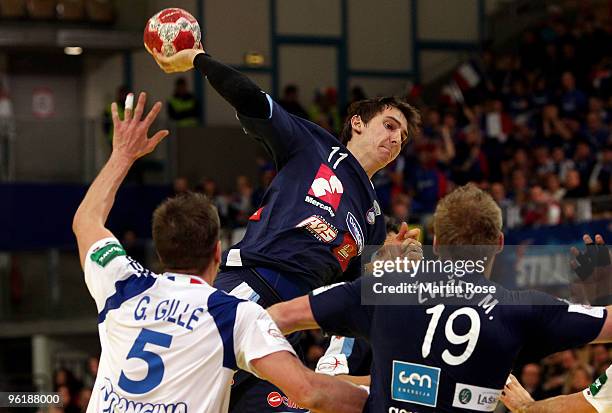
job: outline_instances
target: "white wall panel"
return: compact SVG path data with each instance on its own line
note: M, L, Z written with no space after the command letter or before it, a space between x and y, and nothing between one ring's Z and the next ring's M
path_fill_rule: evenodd
M235 110L224 99L220 97L218 93L206 81L206 93L207 125L212 126L240 126L239 122L235 116ZM254 74L246 72L244 73L259 86L263 90L271 94L271 77L267 74Z
M341 9L339 0L277 0L277 19L278 23L277 30L278 34L305 35L334 36L341 36Z
M478 41L478 0L418 0L418 35L421 40L443 40L466 41Z
M329 87L337 87L337 53L335 47L323 46L299 46L287 45L279 47L279 93L282 93L283 88L288 84L292 83L299 86L301 102L306 109L312 102L317 89Z
M349 68L364 70L412 70L411 10L411 1L383 1L361 0L348 0L348 38Z
M204 41L204 47L213 56L223 62L233 64L243 64L245 53L251 51L263 53L266 63L270 65L269 4L267 0L205 0L205 4L203 30L205 34Z
M349 81L349 91L356 86L361 86L366 94L366 96L370 98L378 96L401 95L405 95L408 87L411 83L410 79L400 78L362 77L352 77Z
M421 52L420 57L421 74L422 82L426 83L433 80L442 75L450 71L460 63L467 59L468 54L461 52L429 51Z
M83 96L84 106L84 116L88 118L100 118L107 105L115 99L117 87L123 83L123 59L121 54L116 54L110 57L89 56L85 57L84 84Z

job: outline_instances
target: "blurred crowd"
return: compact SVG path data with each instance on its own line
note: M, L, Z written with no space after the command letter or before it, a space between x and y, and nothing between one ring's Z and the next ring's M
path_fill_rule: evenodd
M99 357L92 356L87 359L85 370L81 377L77 377L71 369L64 367L59 368L55 371L53 379L53 391L59 393L61 400L62 407L53 407L49 409L49 413L85 413L87 408L98 371Z
M382 208L386 214L396 219L427 225L438 200L458 185L474 182L489 192L502 208L506 227L554 225L591 219L600 213L609 218L612 208L612 23L602 24L587 9L568 22L558 10L554 10L540 25L525 32L513 51L502 53L484 49L478 59L462 64L453 77L453 93L443 93L434 105L424 102L418 87L408 91L409 100L422 110L423 120L422 133L407 144L397 159L373 178ZM555 354L537 363L521 365L516 372L520 381L536 400L583 390L608 367L612 359L609 346L592 345ZM222 235L225 247L239 241L251 216L257 209L276 171L270 160L258 159L259 180L254 182L246 176L237 176L234 189L223 191L211 176L192 183L185 176L174 179L174 195L193 190L207 194L217 207L224 230ZM339 108L336 90L330 87L318 90L310 107L301 106L298 85L286 85L279 103L289 112L317 123L333 134L339 134L350 103L367 97L361 87L352 88L347 106ZM65 400L65 412L85 411L98 365L91 358L88 376L77 381L69 370L59 370L55 378L55 388ZM178 103L168 109L176 121L192 122L196 104L179 79L175 96ZM313 369L324 352L326 340L319 332L306 332L301 343L306 363ZM132 231L125 231L123 243L144 261L145 247ZM604 207L594 212L593 202L600 202Z
M569 394L579 392L589 387L597 378L601 376L610 365L612 358L610 354L610 346L601 344L590 345L574 350L568 350L548 356L539 363L529 363L522 366L515 371L516 377L530 394L535 401L564 394Z
M396 161L373 177L383 211L396 218L426 225L437 201L456 186L472 182L489 191L502 208L507 227L553 225L588 220L611 211L612 138L612 24L600 24L588 11L567 22L560 13L554 11L539 26L525 32L513 52L499 53L484 49L478 59L461 65L453 77L454 94L446 88L435 105L426 104L420 95L420 87L412 88L407 94L411 102L421 109L423 120L422 134L409 141ZM255 211L268 184L276 173L272 164L260 160L260 182L254 183L244 176L237 177L235 189L227 193L221 192L212 178L205 178L194 187L215 198L224 226L233 230L245 226L250 215ZM301 106L298 85L286 85L279 102L287 111L315 122L335 135L340 132L347 107L339 107L335 88L323 88L317 92L310 107ZM361 87L351 89L348 104L367 97ZM179 178L183 187L192 189L184 178Z

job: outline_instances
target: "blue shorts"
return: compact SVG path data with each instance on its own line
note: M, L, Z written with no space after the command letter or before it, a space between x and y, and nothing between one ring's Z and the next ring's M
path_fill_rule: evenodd
M243 288L245 283L250 288L247 298L266 308L279 302L288 300L308 293L310 289L298 281L297 275L287 275L271 270L263 268L248 268L240 267L232 270L227 269L219 273L214 283L215 288L230 293L237 288ZM307 412L285 396L283 392L271 383L260 379L240 369L234 376L230 400L229 413L258 413ZM302 355L298 345L302 333L294 333L287 338L302 359Z

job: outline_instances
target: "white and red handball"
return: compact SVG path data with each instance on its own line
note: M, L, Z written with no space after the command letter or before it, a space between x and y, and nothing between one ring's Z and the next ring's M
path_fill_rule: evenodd
M179 8L167 8L157 13L149 19L145 27L144 34L144 43L145 47L149 53L153 54L153 49L155 49L163 55L169 57L182 50L199 48L201 40L201 32L200 27L197 21L191 14L184 10Z

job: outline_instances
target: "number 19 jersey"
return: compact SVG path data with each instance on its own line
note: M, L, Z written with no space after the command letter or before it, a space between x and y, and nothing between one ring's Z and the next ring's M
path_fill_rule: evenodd
M279 351L295 353L263 308L252 302L241 300L211 287L199 277L182 274L155 274L127 256L119 242L114 238L106 238L95 243L87 253L85 265L85 281L98 309L99 332L102 350L98 373L87 412L145 412L149 413L226 412L228 408L231 382L234 372L239 368L255 374L251 366L251 361Z
M372 347L372 358L370 395L364 412L389 413L491 412L495 410L502 389L517 357L521 352L537 357L589 343L599 335L607 315L606 308L569 304L546 294L534 291L509 291L486 279L477 280L468 274L463 279L481 285L496 286L496 294L476 294L471 298L465 296L464 305L457 305L457 298L429 297L420 305L361 305L363 277L352 283L340 285L324 291L314 291L310 298L310 303L315 320L327 332L344 336L365 338Z

